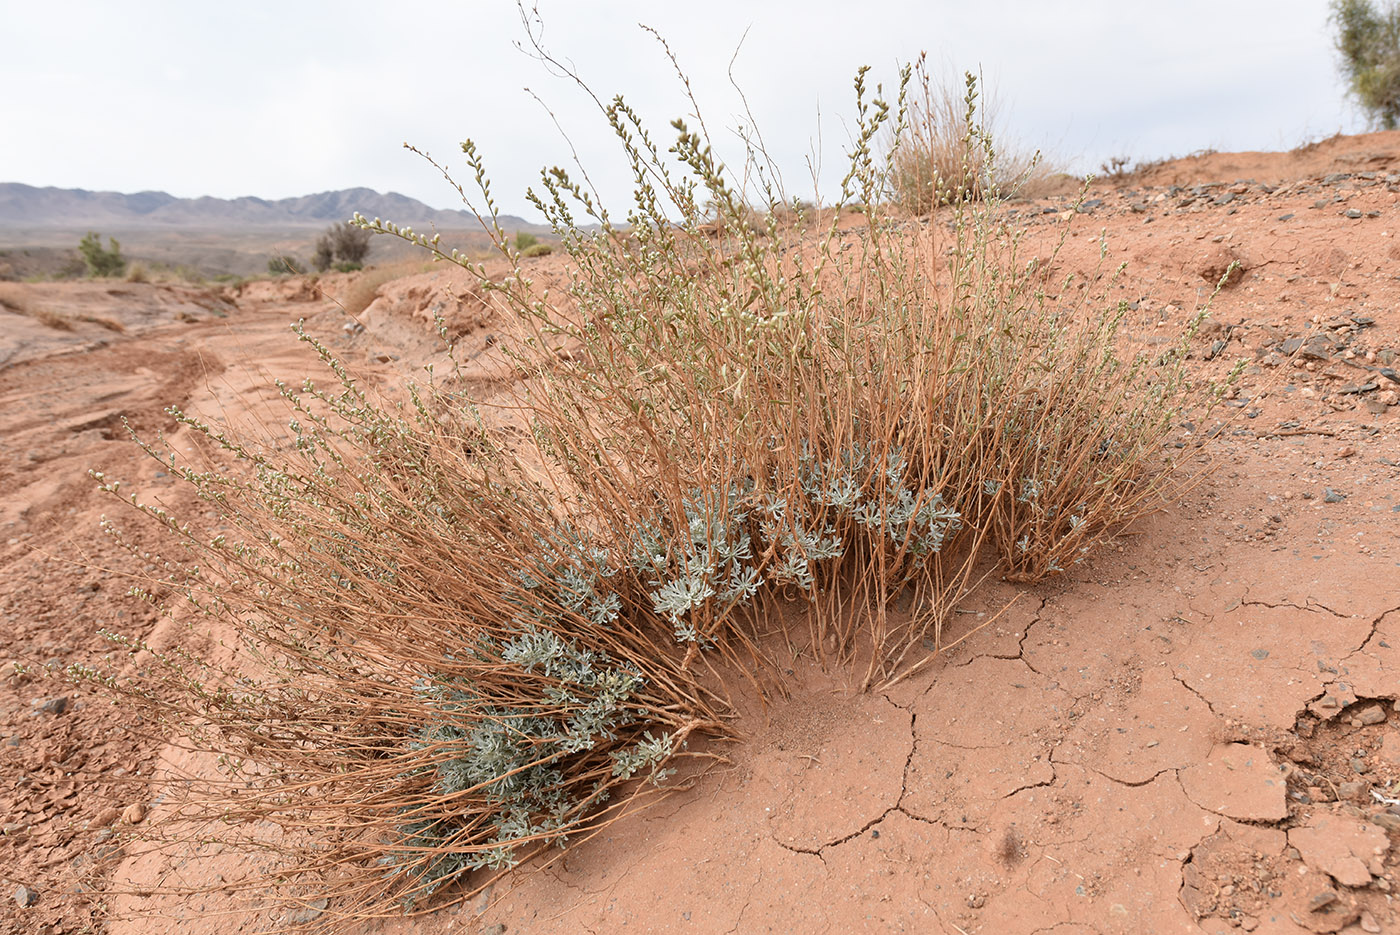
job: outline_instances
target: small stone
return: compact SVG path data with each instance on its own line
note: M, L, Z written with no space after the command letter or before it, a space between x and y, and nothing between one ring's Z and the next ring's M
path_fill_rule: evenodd
M146 816L146 807L140 803L132 803L122 812L122 819L126 824L135 825L141 823Z
M1369 766L1364 759L1358 757L1354 757L1349 760L1352 770L1359 774L1366 774L1369 770Z
M1383 723L1387 720L1384 710L1381 706L1377 705L1368 707L1359 713L1359 719L1362 725L1374 725Z
M1339 450L1336 456L1339 459L1343 459L1351 457L1356 454L1356 449L1351 446L1346 446Z
M1400 831L1400 817L1389 812L1383 812L1371 815L1369 819L1372 823L1387 831Z
M292 924L305 924L313 921L323 914L329 903L328 899L322 898L308 902L302 909L287 914L286 921Z
M121 817L121 813L116 807L109 807L102 810L93 820L90 827L95 828L104 828L116 822Z
M1338 785L1337 795L1340 800L1353 801L1359 801L1366 798L1366 784L1361 782L1354 781L1352 782L1343 782Z
M1260 922L1257 918L1250 916L1243 916L1240 921L1240 927L1247 932L1252 932L1259 926Z
M1382 929L1372 913L1366 910L1360 912L1359 923L1364 932L1371 933L1380 933Z
M1360 210L1353 208L1345 210L1345 217L1352 219L1362 218L1363 214Z
M68 708L69 704L69 700L68 696L58 696L44 702L38 706L39 711L50 714L59 715L63 714Z
M1346 500L1346 494L1336 491L1329 487L1324 488L1324 502L1329 503L1337 503Z
M1313 896L1309 903L1309 911L1314 912L1318 912L1338 901L1338 896L1336 892L1331 890L1325 890Z
M39 894L34 890L22 884L17 886L14 892L14 898L17 904L22 908L29 908L35 905L39 899Z

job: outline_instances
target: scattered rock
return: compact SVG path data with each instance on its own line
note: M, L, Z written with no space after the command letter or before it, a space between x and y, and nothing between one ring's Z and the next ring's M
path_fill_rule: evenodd
M22 908L29 908L35 905L39 901L39 896L38 892L22 884L17 886L13 894L16 903Z
M1371 933L1378 933L1382 932L1382 928L1370 911L1362 910L1359 916L1359 923L1364 932Z
M1347 495L1328 487L1324 489L1324 502L1329 503L1338 503L1344 501Z
M1354 219L1360 219L1363 215L1361 211L1354 208L1346 210L1344 213L1347 218Z
M305 924L313 921L323 914L329 903L329 899L321 898L308 902L303 908L287 913L286 922L290 924Z
M66 712L69 706L70 699L67 695L54 697L38 705L38 710L41 712L56 715L60 715Z
M1369 820L1374 824L1387 831L1400 831L1400 815L1396 815L1389 812L1381 812L1376 814L1371 815Z
M116 822L121 817L121 813L116 807L107 807L100 812L93 820L90 827L96 829L104 828Z
M132 803L122 812L122 819L126 824L135 825L141 823L146 816L146 807L141 803Z
M1377 704L1366 708L1359 713L1358 717L1362 725L1366 726L1380 724L1386 722L1386 715L1383 708Z
M1322 910L1338 901L1338 895L1335 891L1329 890L1325 890L1313 896L1309 903L1309 911L1313 912L1317 912Z
M1367 800L1366 792L1367 788L1366 784L1358 781L1339 783L1337 790L1337 795L1340 800L1356 802Z
M1288 830L1288 842L1298 849L1304 862L1312 869L1326 873L1343 885L1354 887L1364 886L1372 880L1366 862L1376 854L1376 848L1388 849L1389 843L1385 831L1376 825L1324 813L1312 815L1307 824Z

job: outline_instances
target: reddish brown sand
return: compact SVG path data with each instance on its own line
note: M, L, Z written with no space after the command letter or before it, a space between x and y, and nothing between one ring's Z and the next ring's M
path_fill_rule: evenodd
M740 722L749 740L726 751L734 761L546 864L521 867L469 905L433 915L361 925L360 931L392 933L836 932L1027 933L1400 932L1400 804L1400 435L1399 383L1377 372L1400 364L1400 133L1334 139L1294 154L1220 154L1158 166L1144 178L1095 189L1063 256L1065 270L1091 271L1106 229L1109 265L1129 264L1112 297L1136 303L1126 322L1136 341L1165 343L1234 258L1246 273L1217 298L1191 367L1218 376L1241 356L1250 362L1227 426L1212 443L1216 468L1190 495L1069 574L1028 590L1008 612L886 694L854 694L841 672L795 677L792 698ZM199 504L121 437L123 415L144 431L173 428L166 404L249 424L263 414L271 376L299 380L313 364L284 328L301 316L376 380L414 369L433 349L426 325L434 306L446 308L468 354L485 348L493 324L478 302L457 299L464 282L433 272L388 285L352 334L336 306L294 282L216 294L149 284L1 285L0 330L0 662L68 664L101 655L101 626L165 641L187 638L123 595L130 560L97 531L98 516L115 508L84 474L90 466L186 512ZM284 913L237 914L227 896L93 898L103 880L136 889L217 882L235 865L208 849L142 856L92 828L129 829L161 795L154 777L184 755L124 730L122 712L35 675L8 674L0 687L1 929L8 932L228 932L280 927ZM1016 205L1032 250L1043 251L1073 212L1066 200ZM985 623L1015 590L999 583L964 607L963 626ZM312 903L294 917L315 923L334 918L334 904ZM44 325L35 308L72 318L71 331ZM539 276L560 276L561 264L540 260Z

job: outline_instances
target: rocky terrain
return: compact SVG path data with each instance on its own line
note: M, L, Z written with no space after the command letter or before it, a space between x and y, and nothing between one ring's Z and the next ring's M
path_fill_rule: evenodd
M1071 226L1061 266L1083 277L1127 263L1108 295L1127 302L1130 340L1148 346L1169 342L1234 262L1240 267L1217 297L1192 353L1195 374L1219 378L1242 358L1246 368L1219 422L1180 425L1172 444L1198 447L1199 477L1188 494L1070 573L1028 590L996 582L959 611L968 637L887 693L855 694L842 673L796 670L791 698L743 712L744 744L724 750L731 762L667 797L653 797L579 847L496 880L474 901L440 913L359 924L359 930L390 933L835 932L1051 933L1400 932L1400 476L1400 133L1333 139L1292 154L1209 154L1095 184L1079 205L1064 196L1011 205L1029 251L1042 253ZM124 437L123 418L145 434L173 430L168 404L250 426L272 412L272 379L300 380L315 364L286 328L300 317L372 381L391 385L434 353L432 314L445 314L465 360L487 350L499 325L462 276L430 271L389 283L354 322L333 301L354 285L347 277L259 284L218 292L150 283L0 284L0 663L2 932L222 933L334 921L337 906L316 900L294 911L247 910L218 888L234 858L201 845L151 852L132 841L183 754L97 699L43 677L41 668L101 658L104 627L167 642L190 637L123 593L135 560L99 532L98 519L115 508L85 473L96 468L180 512L201 505ZM562 259L533 260L540 282L564 279ZM480 392L503 390L483 368Z

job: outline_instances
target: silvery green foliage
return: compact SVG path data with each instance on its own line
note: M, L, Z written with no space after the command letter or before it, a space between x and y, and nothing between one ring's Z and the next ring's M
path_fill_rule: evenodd
M898 446L886 450L883 464L876 464L872 445L856 445L822 461L804 446L800 464L802 488L813 504L830 508L840 519L851 519L897 546L907 545L909 553L921 559L940 552L948 538L963 527L960 513L947 505L940 494L914 490L906 483L907 464Z
M655 611L671 620L678 642L704 642L702 637L688 617L691 611L705 606L709 600L718 599L725 607L748 602L757 592L760 581L756 568L749 564L753 557L752 539L748 530L749 512L745 505L751 493L731 484L726 490L694 491L682 503L685 527L667 536L660 521L643 526L638 532L630 550L631 566L649 587Z
M763 506L764 519L759 523L764 540L774 547L774 564L768 569L770 581L780 584L793 584L807 591L815 589L812 563L839 557L844 554L844 545L834 526L828 523L818 524L812 517L806 505L800 503L795 510L783 498L765 498Z
M565 526L558 534L557 541L537 540L537 550L532 568L516 572L516 579L529 595L521 595L522 615L538 618L541 607L558 606L587 619L595 626L606 626L616 620L622 608L621 597L614 592L600 589L603 580L613 576L617 569L610 564L610 552L605 548L594 545L586 535Z
M586 797L570 796L565 781L568 756L616 739L618 729L638 720L632 694L644 684L640 674L597 651L587 650L549 630L527 624L507 642L481 639L474 652L484 658L494 657L533 676L546 676L542 706L525 708L504 707L479 696L467 680L423 680L415 688L433 714L412 745L417 749L433 748L442 754L432 769L433 790L448 805L433 815L418 806L402 827L404 860L430 852L434 854L426 869L416 870L425 882L419 897L461 873L481 868L500 869L515 865L521 842L564 841L569 828L607 796L599 782ZM611 751L614 777L628 778L650 769L653 782L665 775L656 768L673 751L669 734L655 739L649 732L635 745ZM451 812L450 802L463 796L482 797L494 812L489 836L483 843L480 828L464 829ZM474 845L463 847L463 834L470 833Z
M765 571L768 582L815 591L818 563L843 557L848 546L839 524L867 529L870 534L903 549L918 563L937 553L962 526L962 517L936 493L918 492L908 484L908 466L898 448L888 451L879 462L874 443L851 446L827 458L820 458L805 444L798 464L801 496L792 501L769 494L757 495L752 483L723 490L693 491L683 504L684 528L674 529L671 518L659 518L638 528L629 550L629 564L648 588L655 611L671 621L678 642L704 642L693 621L693 612L717 601L721 610L746 604L756 595L765 577L754 563L755 538L772 557Z

